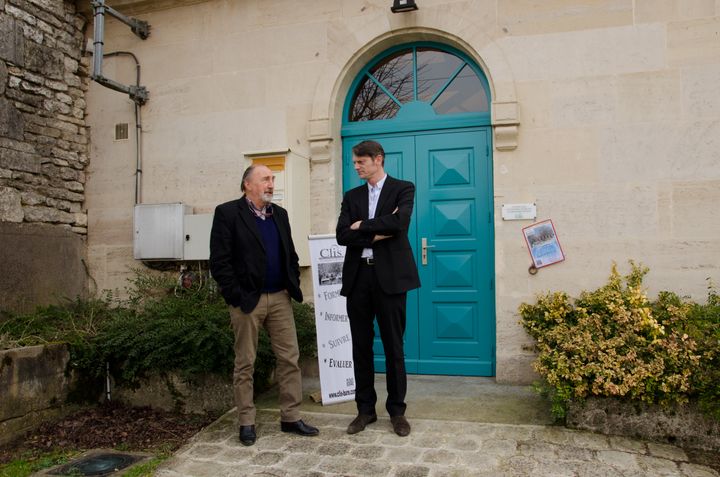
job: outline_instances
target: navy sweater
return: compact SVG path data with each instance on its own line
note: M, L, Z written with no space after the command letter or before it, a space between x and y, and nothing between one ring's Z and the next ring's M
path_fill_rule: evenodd
M256 221L265 247L267 259L265 282L262 292L272 293L283 290L286 288L282 278L284 275L282 267L282 260L280 239L276 224L272 217L268 217L264 220L256 216Z

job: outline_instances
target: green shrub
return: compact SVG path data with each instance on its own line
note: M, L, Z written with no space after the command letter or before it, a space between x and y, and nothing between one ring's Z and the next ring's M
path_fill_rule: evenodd
M120 314L106 324L95 337L95 351L100 355L92 360L96 363L110 362L112 374L121 382L131 385L137 385L139 379L152 374L179 372L186 380L206 373L229 374L232 369L233 348L227 308L211 286L177 289L171 277L159 276L148 286L148 276L141 275L135 278L134 292L130 294L126 313Z
M205 374L231 375L234 361L233 339L228 310L213 280L205 280L187 289L179 287L173 276L138 271L131 281L127 300L118 300L109 294L88 300L78 298L60 305L38 308L34 313L10 316L0 323L0 335L5 346L24 346L54 342L69 342L71 358L70 366L78 371L84 382L82 388L90 391L90 397L96 397L102 386L108 362L115 381L131 387L138 386L142 378L172 372L177 373L188 381ZM301 357L316 356L314 312L310 305L293 302ZM254 380L256 391L262 391L269 383L276 362L265 330L260 333Z
M107 293L100 297L88 299L77 298L73 300L66 299L62 304L38 307L34 312L20 315L4 312L4 317L0 324L0 349L8 349L18 347L57 342L80 343L95 335L103 324L110 320L117 311L113 305L113 299L111 294Z
M693 381L693 373L701 359L696 340L686 331L691 305L666 301L650 302L643 292L642 281L648 270L631 262L632 272L623 278L614 265L607 285L591 292L582 292L577 300L571 300L566 293L558 292L539 296L535 305L522 304L519 309L524 327L536 341L538 356L534 366L544 380L544 386L552 398L554 416L563 417L569 400L581 400L589 396L608 396L662 404L687 401Z
M698 395L701 407L720 421L720 297L715 290L711 288L705 305L693 304L690 309L687 333L699 343L699 348L702 353L701 365L694 376L694 388Z
M708 287L708 296L705 304L701 304L683 301L679 296L670 292L660 292L657 303L659 308L684 307L687 311L687 321L682 324L682 331L693 339L697 344L697 352L700 356L700 363L694 371L691 378L691 395L697 398L700 405L703 410L720 421L720 297L711 282Z

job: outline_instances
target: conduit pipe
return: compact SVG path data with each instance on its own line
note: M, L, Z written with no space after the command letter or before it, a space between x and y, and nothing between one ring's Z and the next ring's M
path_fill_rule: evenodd
M128 17L110 7L105 4L105 0L93 0L92 5L94 10L93 71L91 78L100 84L116 91L128 94L131 99L137 104L141 105L146 103L148 99L148 92L146 88L140 85L128 86L103 76L102 70L104 37L104 24L105 14L107 13L129 26L135 35L144 40L149 36L150 27L147 22Z
M107 13L128 25L133 33L143 40L148 39L150 32L150 27L147 22L128 17L106 5L104 0L93 0L91 3L94 10L93 70L91 78L100 84L116 91L128 94L130 98L135 104L136 147L135 196L135 204L141 203L142 164L141 153L141 135L142 129L140 107L147 102L149 94L146 88L140 85L140 64L137 57L133 53L121 51L103 54L104 40L104 26L105 14ZM104 76L102 70L104 57L124 55L130 56L134 59L136 67L136 84L129 87Z
M135 115L135 123L136 157L136 165L135 198L135 204L140 204L142 199L141 195L142 169L141 146L142 129L140 104L136 101L134 105ZM104 54L104 57L125 56L130 56L134 60L136 68L136 82L135 84L139 89L140 85L141 75L141 67L138 58L132 52L122 51L113 52Z

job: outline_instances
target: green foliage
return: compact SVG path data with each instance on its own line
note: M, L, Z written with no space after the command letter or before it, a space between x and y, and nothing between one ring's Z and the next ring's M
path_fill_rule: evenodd
M176 280L170 275L137 271L128 288L128 299L120 300L109 294L87 300L79 298L60 305L38 308L34 313L10 316L0 323L1 343L8 347L33 345L54 342L66 342L70 344L71 364L85 381L82 389L91 391L91 396L96 397L105 376L107 362L114 378L127 386L137 386L142 378L172 372L177 373L189 381L200 375L209 374L231 375L234 361L233 336L227 307L212 280L201 281L186 289L178 286ZM314 356L316 350L314 312L310 305L293 303L296 320L301 357ZM262 331L259 340L255 377L255 389L260 391L266 388L274 369L275 361L267 334Z
M131 294L128 312L109 322L95 337L97 356L93 356L93 363L110 362L112 374L122 382L132 385L138 384L138 379L147 376L149 372L161 374L177 370L187 379L207 373L229 374L232 369L233 355L233 338L229 328L228 310L214 289L210 287L199 287L175 290L172 278L159 277L153 287L143 288L147 278L141 275L136 282L135 295Z
M0 477L25 477L29 476L35 472L59 465L64 464L68 462L80 452L73 449L73 451L54 451L37 455L25 455L5 464L0 465ZM172 452L161 452L149 460L133 467L121 474L124 477L149 477L153 475L159 465L171 456ZM69 475L82 475L81 471L71 472Z
M720 298L715 287L708 278L708 293L706 303L701 304L684 301L674 293L668 292L663 292L659 295L658 302L664 308L681 307L687 309L687 321L680 324L682 331L696 342L698 353L701 357L699 366L695 369L691 378L692 388L692 395L696 396L702 409L720 421Z
M315 314L314 309L311 305L298 303L293 300L293 311L295 319L300 355L302 357L317 357L317 347L315 323Z
M567 403L571 400L581 400L589 396L608 396L661 404L686 402L698 388L700 378L697 370L709 367L707 352L709 343L699 339L706 325L697 305L685 303L670 294L662 294L654 304L650 302L643 291L642 282L648 269L630 262L632 270L626 277L621 276L614 265L607 284L593 292L582 292L577 300L572 300L563 292L549 293L538 297L536 305L522 304L519 309L524 327L536 341L538 357L533 366L545 380L543 384L552 399L554 415L564 417ZM698 332L691 332L691 323L698 327ZM718 359L716 350L712 357Z
M53 451L49 453L38 455L24 455L16 459L5 464L0 465L0 477L25 477L30 475L35 472L58 465L66 463L77 454L77 451Z
M169 458L169 455L164 455L154 457L148 461L138 465L134 466L124 473L123 472L122 477L150 477L154 475L155 471L160 464Z
M82 343L97 333L100 325L113 317L118 312L113 305L113 297L109 292L100 297L88 299L77 298L73 300L66 300L61 304L38 307L34 312L22 315L17 315L6 312L4 318L0 323L0 349L5 349L57 342Z

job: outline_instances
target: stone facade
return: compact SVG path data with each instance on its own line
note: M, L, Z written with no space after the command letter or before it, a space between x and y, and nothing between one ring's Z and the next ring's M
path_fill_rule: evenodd
M151 37L141 41L119 22L107 21L105 49L131 51L139 57L150 100L142 109L143 201L150 203L184 202L200 213L212 212L216 204L235 198L248 151L289 149L311 161L310 178L303 186L310 194L311 234L333 233L342 195L342 109L354 78L374 57L396 45L422 41L440 42L462 51L483 70L491 88L493 144L495 331L498 382L532 382L532 344L519 323L518 306L546 290L564 290L572 294L603 285L615 260L624 272L628 258L649 266L649 294L668 289L703 301L708 277L720 278L720 101L720 3L716 0L486 0L418 0L419 11L392 15L391 0L235 1L213 0L115 0L110 4L151 24ZM88 110L93 132L87 189L89 264L99 288L123 289L133 266L134 142L113 140L116 123L134 124L133 105L125 96L93 84L88 93ZM567 259L532 276L522 229L529 221L502 221L502 204L537 203L538 219L552 218ZM127 84L134 82L134 65L119 58L106 62L107 75Z
M65 298L72 299L86 294L88 285L87 281L85 245L84 235L75 233L68 229L51 224L0 222L0 262L3 266L3 272L0 276L0 310L29 311L40 305L55 303Z
M74 297L87 291L87 275L84 263L86 253L87 215L84 207L89 138L85 121L86 107L85 97L89 82L87 62L82 56L87 19L77 13L74 1L66 0L0 0L0 252L7 270L0 282L0 309L27 310L37 305L51 303L65 296Z
M717 456L720 452L720 423L710 415L704 414L696 403L686 404L676 404L666 407L637 402L633 403L610 398L591 397L584 401L570 403L566 420L567 427L591 431L609 435L624 436L677 445L686 449L693 449L712 452Z
M5 0L0 3L0 141L0 222L56 224L83 235L87 233L87 215L83 208L86 177L85 171L88 161L88 129L85 123L85 96L89 82L87 64L81 55L87 21L77 13L74 2L41 0Z
M48 419L58 416L64 412L63 407L73 384L73 379L68 375L67 368L70 357L66 344L51 344L4 350L0 350L0 388L3 392L3 398L0 402L0 445L5 444Z

